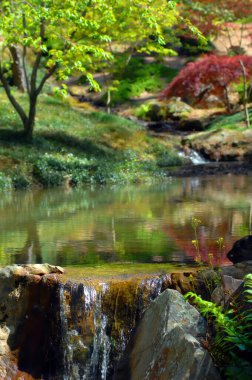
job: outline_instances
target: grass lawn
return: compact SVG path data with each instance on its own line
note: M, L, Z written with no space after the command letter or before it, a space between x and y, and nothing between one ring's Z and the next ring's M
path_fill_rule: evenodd
M12 186L16 188L25 188L35 185L47 187L61 185L67 182L73 185L81 183L102 183L113 182L118 183L146 181L151 181L155 177L164 176L157 163L165 158L168 165L182 164L174 149L174 142L148 136L147 131L137 124L124 118L99 112L95 112L73 109L69 104L68 100L63 101L42 93L39 99L33 143L27 143L22 136L22 126L18 116L9 103L3 90L0 88L0 188L8 188ZM25 95L18 94L19 101L27 108L27 104Z

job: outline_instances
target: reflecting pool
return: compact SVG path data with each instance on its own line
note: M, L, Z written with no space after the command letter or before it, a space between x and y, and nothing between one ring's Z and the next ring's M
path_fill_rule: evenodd
M235 240L251 232L252 226L252 176L229 176L171 179L161 185L138 185L132 186L71 189L58 188L51 190L41 190L22 192L2 193L0 203L0 266L15 263L38 263L45 262L65 266L107 267L112 270L121 265L124 269L151 264L161 267L166 264L195 264L196 251L191 240L197 240L199 244L201 260L228 263L225 255ZM192 218L200 219L201 223L197 228L197 237L192 227ZM224 239L224 247L216 242L220 238Z

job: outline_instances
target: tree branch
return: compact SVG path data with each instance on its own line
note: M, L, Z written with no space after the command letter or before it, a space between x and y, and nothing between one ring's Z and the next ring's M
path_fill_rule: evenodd
M45 74L36 90L36 95L37 97L42 90L44 85L48 78L50 78L56 70L58 66L56 63L49 71Z
M1 64L0 65L0 79L2 83L5 90L6 94L10 101L13 106L19 115L24 125L27 122L28 118L24 110L21 105L20 105L12 94L11 91L10 87L5 77L2 69Z
M241 58L239 61L242 70L243 86L243 104L244 108L245 120L247 128L250 128L250 120L248 108L248 99L247 82L247 75L245 66Z
M40 63L42 56L42 52L39 52L36 58L35 62L33 66L32 75L31 73L30 88L30 93L34 93L36 90L36 84L37 74L40 64Z
M28 94L30 94L30 85L27 70L26 62L26 58L27 50L25 44L23 47L23 53L22 57L23 63L23 67L24 73L26 84ZM23 15L23 27L25 31L26 25L26 20L24 12ZM26 34L24 34L24 37L26 37Z
M37 75L41 60L43 54L41 50L37 55L33 68L31 76L30 87L30 94L35 93L36 91L36 85ZM43 42L45 35L45 20L43 19L41 20L40 29L40 33L41 41Z

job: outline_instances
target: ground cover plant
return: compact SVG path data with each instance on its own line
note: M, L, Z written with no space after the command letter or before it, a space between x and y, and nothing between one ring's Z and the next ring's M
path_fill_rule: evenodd
M214 120L209 123L208 127L208 131L211 131L223 129L229 130L229 129L233 130L237 130L241 131L246 129L246 126L244 122L244 113L242 112L238 112L230 115L224 115L216 116ZM250 120L252 117L252 111L250 108L249 112Z

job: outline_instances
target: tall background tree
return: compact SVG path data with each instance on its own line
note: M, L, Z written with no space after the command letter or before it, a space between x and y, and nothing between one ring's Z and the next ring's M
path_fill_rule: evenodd
M231 0L199 0L195 1L189 0L182 0L180 4L180 10L183 17L189 17L193 24L207 37L212 41L221 36L225 36L225 44L224 48L229 52L233 54L242 54L242 45L245 39L247 39L251 34L251 26L250 22L252 21L252 0L241 0L237 1Z
M167 54L172 51L165 50L165 43L172 39L172 29L180 20L177 9L176 2L164 0L85 0L81 1L65 0L13 0L0 2L0 28L1 40L0 63L0 79L9 100L22 121L26 138L32 138L35 122L37 99L43 88L46 81L55 73L57 80L66 80L71 74L81 73L86 76L92 88L98 90L99 86L93 79L91 72L100 63L106 64L115 58L116 49L126 49L130 52L134 50L148 53L162 51ZM10 62L11 56L12 68L18 68L17 73L13 69L13 74L17 75L21 89L27 92L29 103L28 111L21 105L11 88L8 79L8 67L6 63Z

